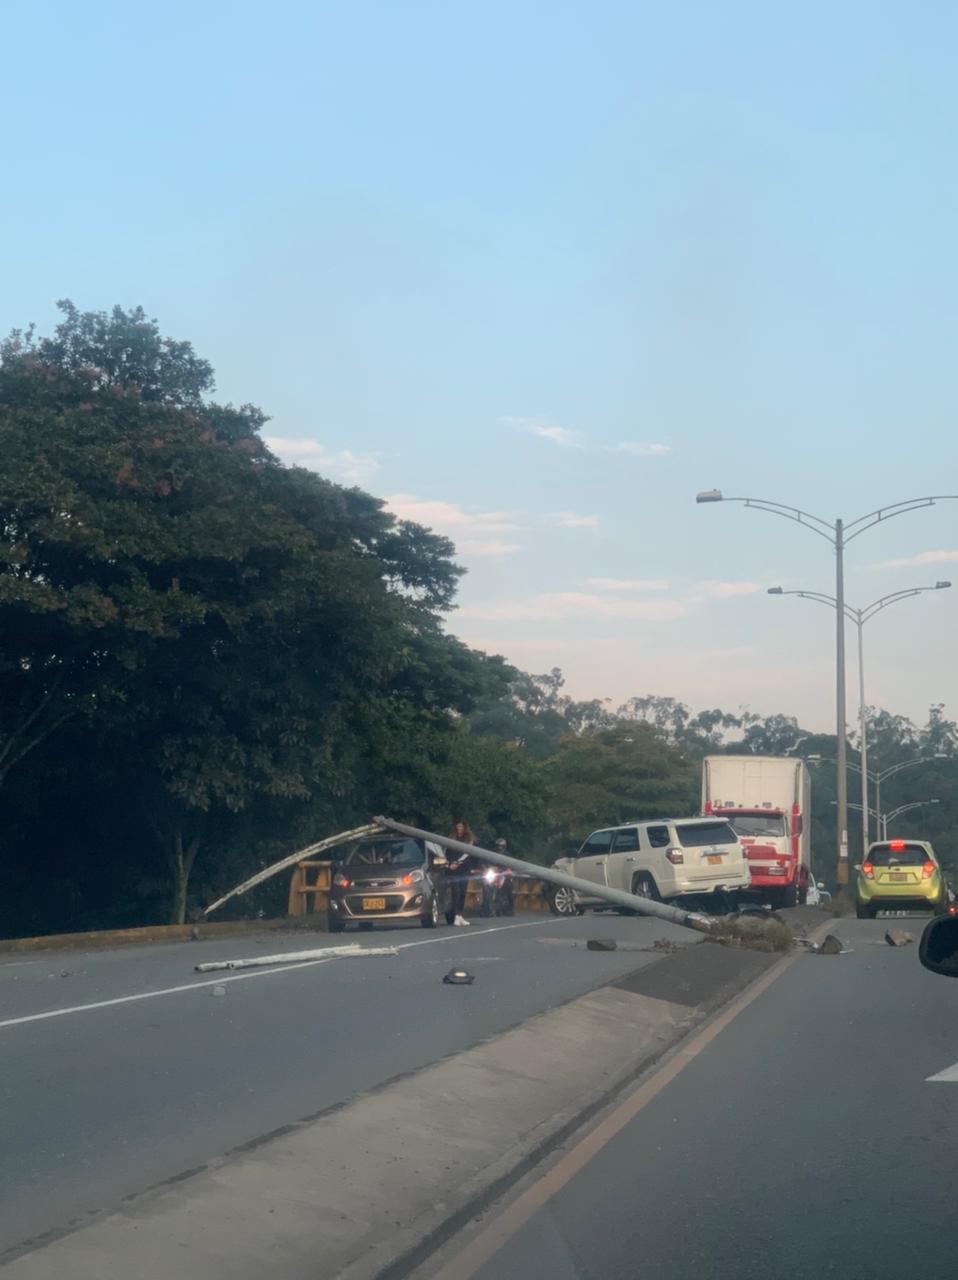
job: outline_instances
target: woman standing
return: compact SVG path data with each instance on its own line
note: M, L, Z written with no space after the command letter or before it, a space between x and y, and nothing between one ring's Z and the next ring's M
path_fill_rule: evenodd
M453 923L457 926L466 926L470 923L464 917L465 903L469 881L474 869L474 860L470 855L449 849L446 853L448 864L448 873L451 884L451 909L454 914ZM449 838L470 845L475 845L478 840L466 822L461 818L456 820L448 834Z

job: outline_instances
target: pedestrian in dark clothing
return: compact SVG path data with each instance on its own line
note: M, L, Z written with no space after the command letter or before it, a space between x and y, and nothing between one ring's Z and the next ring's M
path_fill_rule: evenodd
M469 923L465 918L465 902L470 878L475 870L475 859L469 855L448 848L446 854L449 866L447 873L451 882L452 894L451 909L455 912L454 925L465 926ZM465 844L474 845L478 842L475 835L464 820L457 818L448 834L450 838Z

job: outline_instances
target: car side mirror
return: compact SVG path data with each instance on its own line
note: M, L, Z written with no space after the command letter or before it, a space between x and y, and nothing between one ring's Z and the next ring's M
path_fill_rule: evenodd
M817 887L820 891L821 890L825 888L825 883L822 881L818 881L817 883Z
M935 918L928 923L923 931L919 946L919 960L923 966L933 972L946 976L958 978L958 917L943 916Z

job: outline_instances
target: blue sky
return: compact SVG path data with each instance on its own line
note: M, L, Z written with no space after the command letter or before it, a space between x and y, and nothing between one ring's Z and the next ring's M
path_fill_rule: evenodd
M827 544L793 525L735 507L695 507L694 492L712 485L848 517L906 497L958 489L955 461L958 179L954 158L958 88L953 66L958 11L948 4L580 3L173 3L162 6L48 4L42 25L24 5L5 13L4 157L2 326L55 323L54 300L67 295L85 309L142 303L169 334L188 338L216 365L220 398L261 403L283 456L364 486L457 539L468 571L451 629L533 671L561 665L574 694L612 699L654 691L703 705L794 713L815 728L830 724L833 682L831 622L823 607L765 596L766 585L831 590L833 566ZM937 700L958 715L952 656L958 589L896 605L868 627L868 698L918 718ZM848 598L854 603L958 573L958 504L946 503L865 534L848 554Z

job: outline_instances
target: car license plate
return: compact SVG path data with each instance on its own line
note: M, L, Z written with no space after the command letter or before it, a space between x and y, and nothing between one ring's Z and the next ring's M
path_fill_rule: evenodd
M386 904L384 897L364 897L362 900L362 907L363 911L384 911Z
M709 855L707 858L707 863L710 865L720 865L722 861L721 855Z
M889 874L889 880L893 882L907 882L909 878L907 873L893 872Z

